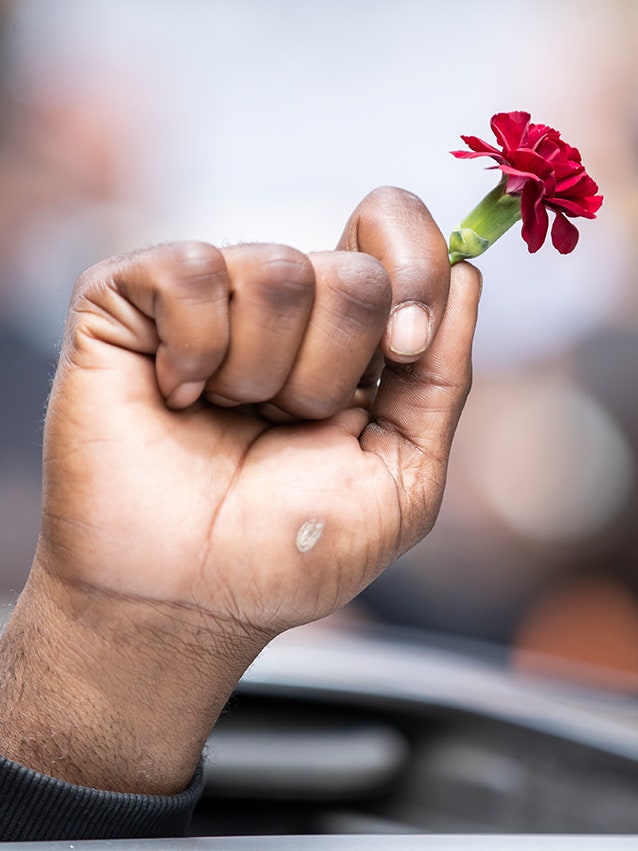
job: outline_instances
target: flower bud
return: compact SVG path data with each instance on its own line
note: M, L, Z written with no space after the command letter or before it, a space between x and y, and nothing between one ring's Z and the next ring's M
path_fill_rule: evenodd
M455 236L456 251L450 244L450 261L452 265L465 257L473 257L481 253L516 221L522 219L521 233L530 253L538 252L547 237L549 221L548 211L554 216L551 232L552 244L563 255L575 250L580 234L570 219L579 217L594 219L603 202L596 183L585 170L579 150L565 142L558 131L547 125L532 123L530 113L521 110L493 115L490 123L499 147L494 146L475 136L461 135L469 150L451 151L454 156L461 159L488 157L495 160L504 177L496 190L485 198L461 224L457 232L467 228L488 243L484 246L475 239L467 240L467 247Z

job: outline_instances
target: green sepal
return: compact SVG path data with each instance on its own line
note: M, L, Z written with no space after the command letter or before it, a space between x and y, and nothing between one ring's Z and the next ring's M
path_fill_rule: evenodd
M470 228L465 227L454 230L450 236L449 247L450 266L464 259L477 257L489 248L491 243L486 239L482 237Z

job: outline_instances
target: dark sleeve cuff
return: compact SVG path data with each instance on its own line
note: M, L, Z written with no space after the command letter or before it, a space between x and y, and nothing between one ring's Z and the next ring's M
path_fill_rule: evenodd
M102 791L73 785L41 774L0 756L0 841L26 841L171 837L185 835L195 805L203 789L203 770L201 762L188 788L176 796L150 796Z

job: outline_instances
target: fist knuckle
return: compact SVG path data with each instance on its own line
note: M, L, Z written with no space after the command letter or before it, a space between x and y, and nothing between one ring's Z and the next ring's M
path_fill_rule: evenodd
M231 399L238 404L256 404L263 403L274 397L280 388L282 379L278 376L264 375L247 375L242 373L241 375L224 374L217 376L207 384L206 391L211 394L216 394L225 398Z
M179 362L186 371L193 374L205 373L208 369L211 362L218 362L225 352L225 347L222 342L209 337L205 339L194 337L190 337L187 342L181 342L171 343L175 355L179 356Z
M225 264L223 256L217 248L208 243L196 241L184 241L166 246L166 250L169 255L171 270L171 279L176 279L178 283L194 296L202 296L209 295L219 275L225 273Z
M271 400L280 408L294 417L306 420L320 420L328 418L338 412L343 407L345 400L341 397L344 395L336 385L329 387L323 386L320 392L313 391L313 383L295 381L291 381Z
M315 280L314 269L308 257L301 252L284 245L261 246L260 273L255 284L264 300L274 307L279 308L308 302L314 295Z
M381 263L369 255L354 252L345 255L339 274L335 275L332 285L340 300L344 317L365 323L385 319L389 313L392 300L392 290L389 275Z
M310 420L320 420L325 419L335 414L340 408L338 401L333 398L321 397L323 398L295 397L294 404L289 405L287 409L300 418Z
M93 265L81 273L78 277L74 285L72 299L72 304L77 305L79 300L83 298L90 298L92 293L103 289L112 273L113 264L120 258L109 258Z

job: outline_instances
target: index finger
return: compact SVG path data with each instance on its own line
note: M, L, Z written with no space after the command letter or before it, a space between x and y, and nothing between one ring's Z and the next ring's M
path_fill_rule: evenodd
M377 258L386 268L391 280L393 304L387 328L381 343L381 349L386 357L398 363L408 363L417 360L433 339L444 315L450 283L450 267L446 241L425 205L416 195L396 187L381 187L368 194L356 208L347 223L337 249L364 252Z

